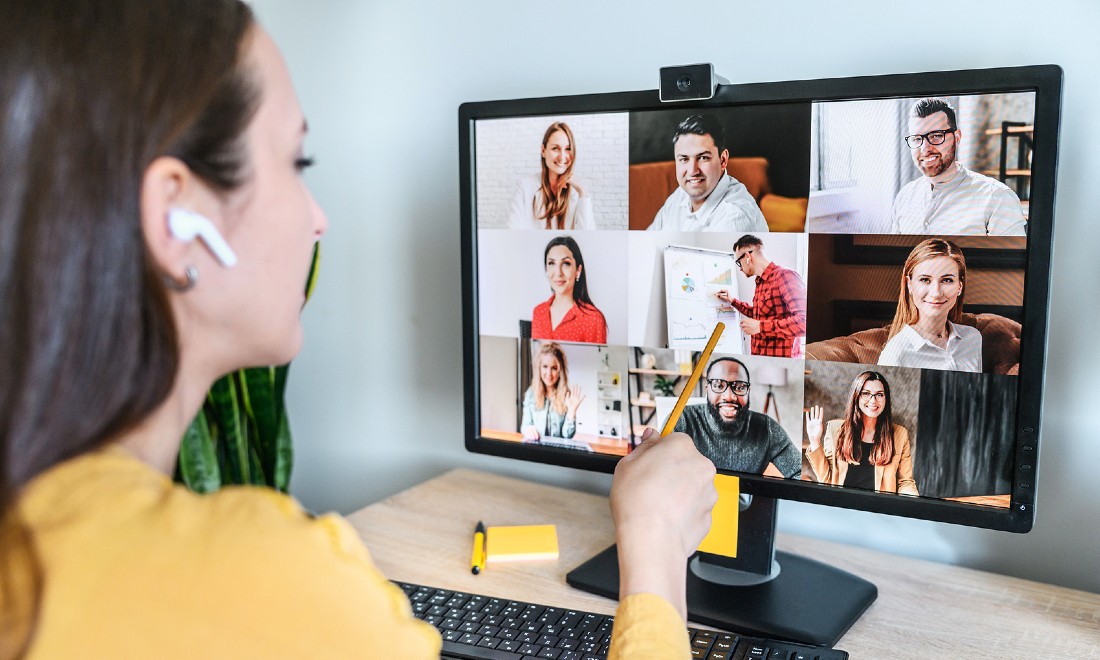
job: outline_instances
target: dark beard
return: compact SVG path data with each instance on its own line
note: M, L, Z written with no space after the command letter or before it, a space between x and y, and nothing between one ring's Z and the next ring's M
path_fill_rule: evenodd
M709 401L707 403L707 407L708 414L713 424L721 431L723 435L738 435L743 432L747 423L747 419L749 410L749 400L746 398L745 404L738 411L733 420L727 420L719 414L717 406Z
M922 165L918 163L918 169L926 176L930 178L938 176L953 167L955 162L955 153L953 149L949 158L947 153L940 151L939 167L933 171L930 171Z

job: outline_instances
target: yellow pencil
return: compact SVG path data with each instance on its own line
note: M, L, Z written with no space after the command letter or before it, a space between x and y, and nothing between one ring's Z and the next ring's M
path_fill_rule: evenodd
M725 326L722 322L718 322L691 374L661 432L662 437L666 436L673 431L691 394L708 363L710 356L724 330Z

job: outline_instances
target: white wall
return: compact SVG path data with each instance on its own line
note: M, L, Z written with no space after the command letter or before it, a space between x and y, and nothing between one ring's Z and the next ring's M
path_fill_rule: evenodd
M1100 591L1100 412L1095 393L1100 361L1094 330L1099 325L1100 223L1094 183L1100 179L1100 84L1098 80L1100 5L1089 0L958 2L940 8L874 0L823 3L706 1L689 7L649 0L610 2L559 0L551 12L542 4L511 0L400 2L257 0L257 12L285 51L312 129L307 148L320 163L308 180L331 219L317 291L305 314L307 345L291 370L289 397L297 453L293 490L310 508L349 511L460 464L595 490L606 490L609 477L464 453L456 110L461 102L655 88L659 66L708 61L734 83L1049 63L1065 67L1065 82L1047 382L1037 523L1033 532L1022 536L793 503L780 507L783 529L880 547L888 550Z

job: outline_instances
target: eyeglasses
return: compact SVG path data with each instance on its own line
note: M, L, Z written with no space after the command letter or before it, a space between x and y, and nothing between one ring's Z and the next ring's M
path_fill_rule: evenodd
M744 395L749 391L750 383L743 381L728 381L721 379L707 379L707 383L710 391L716 394L722 394L730 387L736 395Z
M735 264L739 269L741 266L741 262L747 255L752 254L755 250L747 250L739 257L735 260Z
M865 402L869 401L870 399L874 399L884 403L886 396L885 391L873 392L864 390L859 393L860 401Z
M904 139L909 148L914 149L920 148L926 139L932 145L939 145L944 143L948 134L953 134L955 129L939 130L933 131L923 134L919 134L907 136Z

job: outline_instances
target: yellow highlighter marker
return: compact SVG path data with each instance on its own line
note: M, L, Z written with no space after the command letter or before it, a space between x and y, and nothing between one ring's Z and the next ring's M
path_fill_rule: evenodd
M482 521L478 521L475 530L471 560L471 572L475 575L479 574L484 566L486 557L485 550L485 527Z
M676 403L663 428L660 435L664 437L671 433L676 425L688 400L709 360L711 354L722 334L725 327L724 323L718 321L710 338L707 343Z

